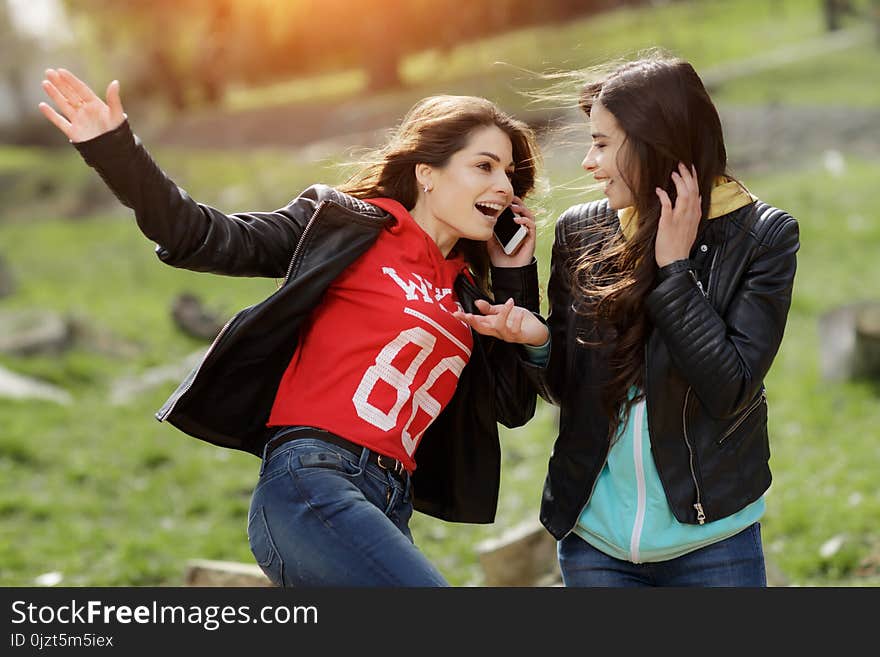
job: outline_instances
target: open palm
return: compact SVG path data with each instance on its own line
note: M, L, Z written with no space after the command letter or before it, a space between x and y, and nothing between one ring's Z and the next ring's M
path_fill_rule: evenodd
M126 117L121 102L118 81L114 80L108 86L106 94L106 103L97 96L91 88L66 69L46 69L46 78L42 83L42 88L57 107L58 111L45 102L39 104L40 112L73 142L81 142L91 139L114 129L123 123Z

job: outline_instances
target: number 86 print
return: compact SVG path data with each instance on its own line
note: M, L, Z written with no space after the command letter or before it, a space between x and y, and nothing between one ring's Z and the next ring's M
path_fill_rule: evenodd
M353 403L360 418L384 431L389 431L397 425L399 415L405 404L412 398L412 412L402 431L402 442L407 454L412 457L421 436L430 422L414 436L410 430L420 408L432 421L440 414L441 404L430 393L431 388L445 372L450 372L458 379L466 363L462 358L456 355L443 358L429 373L424 383L412 394L411 389L420 368L435 348L437 338L421 327L414 327L402 331L380 351L373 364L366 371L353 397ZM381 380L393 388L396 393L396 400L387 412L370 403L369 398L375 387ZM402 350L411 343L420 349L403 373L392 362Z

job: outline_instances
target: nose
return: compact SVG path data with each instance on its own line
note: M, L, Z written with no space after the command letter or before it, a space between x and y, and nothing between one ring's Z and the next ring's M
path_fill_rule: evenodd
M504 194L508 201L508 202L512 200L514 195L512 181L506 172L501 172L497 182L497 187L496 191Z
M582 168L587 172L590 173L596 170L597 166L594 154L594 149L590 148L581 164Z

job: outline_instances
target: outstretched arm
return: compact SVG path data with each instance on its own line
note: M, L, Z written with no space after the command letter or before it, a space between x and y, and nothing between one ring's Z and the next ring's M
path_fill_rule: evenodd
M168 264L197 271L206 271L228 275L282 277L304 227L318 205L315 195L307 191L277 211L227 214L194 200L159 168L130 128L120 100L119 83L115 80L109 84L105 103L84 83L66 69L48 69L42 87L58 109L41 102L40 110L74 145L88 164L94 168L121 202L133 210L141 231L156 244L159 257Z

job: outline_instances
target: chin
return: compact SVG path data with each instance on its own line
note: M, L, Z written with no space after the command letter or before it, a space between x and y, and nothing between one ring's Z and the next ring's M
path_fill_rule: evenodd
M613 198L609 196L606 196L610 209L617 211L625 208L630 207L635 205L634 199L625 199Z
M462 238L478 242L486 242L493 237L493 231L491 228L485 232L476 232L472 234L462 235Z

